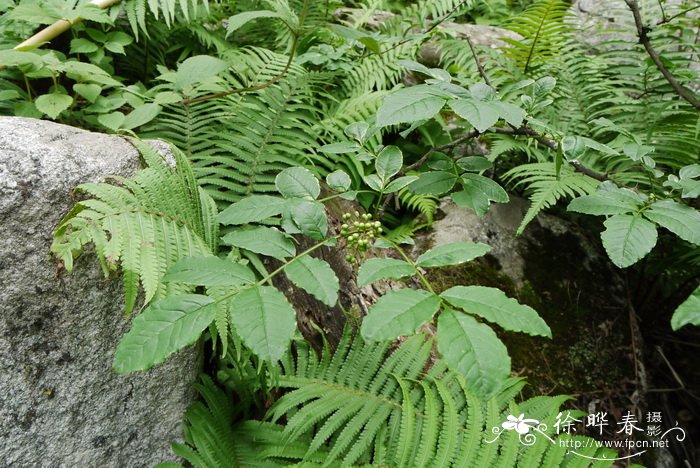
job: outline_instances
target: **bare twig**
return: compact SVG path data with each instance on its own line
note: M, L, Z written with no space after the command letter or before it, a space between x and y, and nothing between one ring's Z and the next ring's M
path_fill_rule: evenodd
M465 35L466 42L468 44L474 59L479 74L487 85L494 88L487 75L480 61L476 50L469 36Z
M680 84L674 76L668 69L661 59L660 54L652 47L648 34L650 29L643 24L639 7L637 0L625 0L625 2L630 9L633 15L639 40L656 66L661 73L678 95L700 111L700 101L695 96L693 92Z

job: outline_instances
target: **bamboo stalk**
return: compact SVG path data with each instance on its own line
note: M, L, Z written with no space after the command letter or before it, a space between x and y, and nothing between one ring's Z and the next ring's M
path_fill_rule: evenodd
M50 41L69 29L74 25L82 21L82 18L79 17L72 21L65 19L60 19L37 33L14 48L16 50L25 50L39 46ZM121 1L122 0L92 0L90 3L95 5L102 9L105 9Z

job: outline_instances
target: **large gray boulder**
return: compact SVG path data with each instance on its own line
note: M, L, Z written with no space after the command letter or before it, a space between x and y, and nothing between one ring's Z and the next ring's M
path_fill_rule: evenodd
M124 318L121 286L117 280L105 280L93 255L82 255L72 276L59 271L49 252L53 229L75 202L70 192L79 183L102 180L107 175L129 176L139 168L139 155L131 144L121 137L98 134L45 121L12 117L0 117L0 296L0 466L78 466L121 467L148 466L171 458L169 442L181 438L181 417L194 396L191 385L200 367L200 351L190 347L149 372L123 376L111 373L111 361L118 341L129 328L129 321Z

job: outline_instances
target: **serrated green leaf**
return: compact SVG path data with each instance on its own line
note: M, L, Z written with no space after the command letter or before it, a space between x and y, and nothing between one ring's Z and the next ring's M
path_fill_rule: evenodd
M337 303L338 297L339 282L334 272L326 261L304 255L295 261L290 263L284 267L284 271L289 280L297 286L303 289L328 306L333 307Z
M435 294L421 290L407 288L396 291L392 291L384 295L369 309L369 314L362 320L361 331L362 337L368 341L393 340L400 336L414 334L417 328L431 319L440 307L440 299Z
M510 103L496 101L493 103L499 113L500 117L516 129L521 127L527 113L520 107Z
M263 18L281 18L280 13L268 10L258 10L256 11L248 11L237 14L229 18L226 33L226 37L227 37L245 24L256 19Z
M464 242L454 242L441 245L427 251L418 257L415 265L423 267L435 267L451 265L455 265L467 262L484 255L491 250L490 246L482 243Z
M514 299L507 297L504 292L499 289L480 286L455 286L443 292L440 296L453 306L462 309L468 313L477 315L510 331L523 332L532 335L545 336L551 338L551 330L535 310L528 306L520 304Z
M672 329L675 331L688 324L700 326L700 287L698 287L675 311L672 317L671 322Z
M404 88L387 95L377 113L376 120L377 126L382 127L404 123L411 123L422 120L427 120L433 117L440 112L446 101L444 97L440 95L433 89L426 85L411 86L413 87Z
M643 157L652 152L655 148L651 146L642 145L635 142L629 142L623 145L623 150L624 154L634 161L639 161Z
M209 287L220 286L235 286L255 283L256 278L253 272L248 268L242 264L212 256L200 256L196 257L187 257L180 260L169 268L166 274L162 279L163 283L171 281L191 285L200 285Z
M60 113L68 109L73 102L73 98L65 94L54 93L50 94L45 94L38 97L34 102L37 109L51 118L56 119Z
M384 189L384 193L389 194L397 191L407 186L418 179L418 176L403 176L398 178L391 181Z
M287 351L296 328L296 313L283 294L273 287L265 286L256 286L244 290L233 298L229 306L231 323L246 346L252 350L259 358L268 361L278 361Z
M319 151L329 154L343 154L358 151L362 148L356 143L354 142L339 142L325 145L319 148Z
M350 187L352 182L351 179L347 173L341 170L336 170L326 176L326 182L331 189L337 192L343 192L347 191Z
M7 66L13 66L30 65L33 67L40 67L42 63L42 59L41 56L32 52L8 49L6 50L0 50L0 63L1 63Z
M114 131L120 128L125 118L124 114L120 112L114 112L106 114L102 114L97 117L98 122L102 125Z
M320 185L318 180L309 170L302 167L290 167L279 173L275 179L275 184L279 192L286 198L299 198L316 199L320 193Z
M165 92L160 92L156 95L154 99L154 103L159 105L179 103L183 100L183 96L178 93L169 91L163 91Z
M132 129L141 126L151 121L159 114L162 109L159 105L152 103L148 103L136 108L126 116L122 125L121 128Z
M590 195L586 195L573 199L568 206L566 210L593 215L612 215L630 213L638 210L643 206L644 202L638 195L629 189L617 188L613 189L600 190Z
M369 123L362 121L358 122L355 122L349 125L344 129L344 133L350 138L352 138L359 142L364 142L368 135L369 129Z
M449 105L455 113L469 122L474 128L480 132L485 132L498 121L501 113L494 102L479 101L479 100L467 98L463 99L450 101Z
M499 391L508 377L510 370L510 358L504 345L489 326L478 322L473 317L448 308L441 313L438 319L437 335L438 349L447 366L465 376L465 380L471 389L484 398L489 398Z
M700 213L698 210L671 200L663 200L652 204L650 208L643 213L645 217L672 232L682 239L694 244L700 245Z
M325 238L328 230L328 221L323 203L317 201L305 200L290 200L290 215L295 226L305 235L316 240L321 240Z
M82 38L76 38L71 40L70 47L70 52L74 54L89 53L95 52L99 49L98 45L89 40Z
M99 85L93 84L87 84L77 83L73 85L73 90L78 94L83 97L90 102L94 103L97 98L100 94L102 89Z
M187 86L200 82L213 77L221 73L229 68L229 64L215 57L204 55L197 55L189 58L182 62L179 66L175 76L174 86L175 90L180 90Z
M117 42L107 42L104 44L104 48L110 52L124 55L125 54L125 50L123 45Z
M166 357L182 348L195 342L214 319L216 309L214 301L209 297L201 295L188 294L179 296L173 296L152 304L134 319L131 329L123 338L119 344L115 353L113 368L116 373L126 373L141 370L145 370L164 361Z
M482 156L467 156L469 157L464 157L457 160L456 164L463 170L471 172L479 172L488 169L492 167L493 163L486 158Z
M378 192L382 191L383 187L383 183L381 179L375 174L371 174L363 177L363 181L372 189Z
M225 235L222 240L226 244L231 245L282 260L288 257L294 256L296 250L293 242L276 228L262 226L258 226L247 229L239 229Z
M396 145L390 145L383 148L381 152L377 156L375 163L375 167L377 174L382 180L386 181L399 172L403 163L403 158L401 150Z
M217 221L226 225L238 225L261 221L270 217L278 215L282 213L287 205L287 201L281 198L267 195L251 195L231 205L218 214Z
M606 229L601 235L604 248L615 265L621 268L627 267L635 263L649 253L657 242L657 231L654 224L644 219L640 216L624 215L614 215L604 222Z
M357 281L359 287L363 287L376 281L389 278L396 279L413 275L415 271L414 267L402 260L386 258L370 258L361 265L358 272Z
M482 192L473 188L456 192L450 195L456 205L467 208L472 209L478 217L483 217L488 211L490 206L490 202L487 196Z
M11 89L7 89L5 90L1 90L0 93L0 102L3 101L12 100L21 97L21 95L17 90Z
M447 192L452 189L458 178L454 173L443 171L430 171L420 175L418 179L413 182L408 186L410 191L417 194L421 194L440 195Z
M464 190L471 190L472 187L484 193L488 199L500 203L506 203L509 201L509 197L507 193L498 183L487 177L476 174L462 174L462 178L464 187Z
M62 62L62 67L67 76L75 81L84 82L92 82L101 84L107 86L114 86L118 87L122 85L103 69L93 64L84 62L73 61Z
M534 83L533 90L533 96L536 101L544 97L548 94L555 88L556 84L556 78L546 76L539 79Z

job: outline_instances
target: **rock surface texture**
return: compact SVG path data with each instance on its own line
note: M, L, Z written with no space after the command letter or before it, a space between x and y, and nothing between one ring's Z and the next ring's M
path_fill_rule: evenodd
M118 137L93 133L49 122L15 117L0 117L0 325L0 466L37 466L124 467L149 466L172 458L169 447L171 441L181 438L181 421L184 411L194 396L190 384L197 375L200 356L198 349L189 348L147 373L119 376L111 373L111 362L116 345L130 325L123 315L122 291L118 281L105 280L94 256L87 254L78 259L72 276L59 271L49 252L53 229L74 202L71 191L77 184L101 180L108 175L130 176L139 168L139 154L127 141Z

